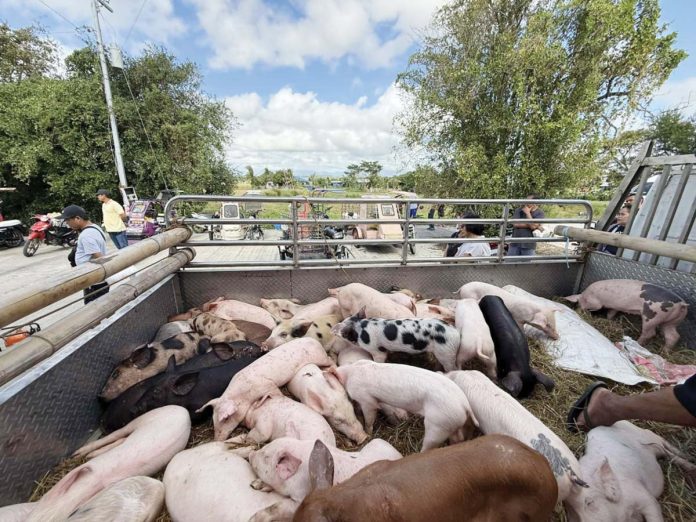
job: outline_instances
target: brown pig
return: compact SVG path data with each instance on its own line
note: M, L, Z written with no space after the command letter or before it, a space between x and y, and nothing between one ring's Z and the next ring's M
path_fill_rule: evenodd
M331 453L320 441L316 442L309 461L309 472L313 491L303 501L293 517L294 522L336 522L350 520L417 522L436 520L440 522L458 522L517 521L521 520L540 521L549 520L556 504L557 486L548 462L538 453L515 439L502 435L488 435L468 442L411 455L399 460L375 462L344 482L332 487L334 471Z
M331 328L341 320L340 316L336 315L319 316L315 319L299 319L293 318L281 321L272 331L267 339L260 345L265 349L273 349L296 338L308 337L318 340L327 351L331 348L335 335L331 332Z
M210 313L206 312L194 317L190 322L195 331L202 335L210 337L213 344L218 343L226 343L235 341L246 340L244 333L240 330L230 321L216 316Z

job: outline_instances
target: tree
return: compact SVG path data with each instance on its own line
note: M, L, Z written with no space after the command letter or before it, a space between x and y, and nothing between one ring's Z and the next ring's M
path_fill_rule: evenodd
M456 0L437 11L430 34L425 37L422 48L411 57L407 70L398 76L397 83L411 98L411 106L398 117L406 147L423 146L440 172L435 187L438 194L478 197L517 197L534 191L551 196L568 192L583 181L599 174L596 158L609 121L638 107L661 85L686 54L673 48L675 36L660 25L658 0Z
M66 60L66 78L54 77L39 72L23 76L21 80L0 82L0 183L17 186L19 192L6 202L14 215L57 210L69 203L78 203L97 214L96 190L101 187L116 190L118 182L114 166L107 112L103 97L97 55L90 47L73 52ZM224 147L234 125L233 116L223 103L209 98L200 91L200 76L195 66L189 62L179 63L162 48L147 48L140 57L126 59L124 71L111 70L114 106L118 123L127 178L141 196L155 195L166 186L190 193L230 193L236 179L224 160Z
M57 49L55 43L43 35L43 29L33 26L16 30L12 30L6 23L0 23L0 82L18 82L31 77L39 76L47 76L53 72L57 58Z
M696 153L696 118L684 119L681 113L678 109L670 109L662 112L652 118L648 132L649 138L654 139L655 143L653 151L653 155L671 154L692 154Z

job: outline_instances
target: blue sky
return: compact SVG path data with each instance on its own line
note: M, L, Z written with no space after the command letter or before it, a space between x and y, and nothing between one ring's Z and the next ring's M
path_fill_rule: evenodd
M418 34L444 0L110 0L115 12L102 11L102 27L106 43L118 43L127 53L136 54L148 43L164 45L179 58L197 62L203 75L205 92L226 101L241 123L227 149L227 158L236 169L250 164L256 169L293 168L297 174L340 174L348 164L363 160L380 161L389 175L413 168L413 152L401 149L391 122L404 103L393 83L415 49ZM15 28L39 22L65 54L82 45L75 26L91 25L90 0L0 0L0 17ZM662 18L678 34L677 45L691 55L677 69L653 100L651 110L680 106L688 116L696 111L696 34L692 27L696 14L696 0L662 0Z

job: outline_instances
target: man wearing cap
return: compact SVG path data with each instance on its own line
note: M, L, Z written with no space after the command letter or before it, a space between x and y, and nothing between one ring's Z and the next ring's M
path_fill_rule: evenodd
M106 230L118 250L128 246L128 242L126 232L126 227L124 223L127 219L126 213L121 205L117 202L110 198L110 192L106 189L99 189L97 192L97 198L102 204L103 222Z
M74 230L78 231L79 234L76 246L69 256L69 260L73 266L78 266L99 258L106 254L106 240L104 235L100 228L89 220L85 210L81 207L76 205L70 205L62 210L63 212L59 218L64 220L67 225ZM108 284L104 282L91 286L84 290L84 299L85 305L101 296L106 294L109 290Z

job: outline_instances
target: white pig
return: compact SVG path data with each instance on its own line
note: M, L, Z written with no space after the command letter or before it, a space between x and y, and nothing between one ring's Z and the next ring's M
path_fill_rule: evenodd
M174 457L167 467L163 477L167 509L174 522L197 522L203 520L233 522L246 522L258 511L285 499L280 494L257 491L249 486L256 478L249 464L242 458L227 449L227 445L222 442L211 442L181 452Z
M278 391L275 396L266 396L254 403L245 416L244 423L251 431L228 440L233 443L261 443L283 437L288 437L306 440L322 440L325 444L335 446L335 436L326 420L318 413L306 405L288 398Z
M338 352L338 366L343 366L361 360L373 360L370 353L360 348L354 347L340 349L342 350Z
M433 318L442 320L450 324L455 324L455 316L454 311L446 307L424 303L418 303L416 306L416 316L420 318Z
M479 371L456 371L446 374L466 395L472 410L478 421L480 430L485 434L501 434L510 436L531 447L543 455L549 462L558 484L558 500L563 501L571 495L579 494L584 483L578 476L580 466L573 453L559 437L510 395L498 387Z
M230 320L242 320L260 324L272 330L276 324L274 317L266 310L261 307L235 300L219 300L202 305L202 311L211 313L223 319Z
M287 438L280 438L268 444L258 451L250 451L249 456L249 461L253 470L262 482L277 492L287 496L297 502L301 502L310 491L310 481L308 465L310 455L314 446L314 441L310 441ZM358 452L347 452L328 446L334 461L334 485L343 482L368 465L379 460L396 460L401 458L401 454L387 442L381 439L373 439Z
M36 505L36 502L31 502L25 503L11 505L0 507L0 521L5 522L25 522L27 518Z
M337 298L340 306L340 313L344 319L357 313L361 308L365 307L367 316L388 319L413 318L414 314L410 309L395 302L388 296L368 286L358 283L352 283L339 288L329 289L329 294Z
M303 367L298 371L288 384L288 389L291 394L315 411L327 418L331 426L358 444L362 442L368 437L355 415L353 406L348 397L345 390L334 374L323 371L313 363Z
M328 356L319 342L310 338L299 338L284 344L253 362L235 375L221 397L209 401L199 411L208 406L214 406L213 421L215 429L215 440L225 440L244 418L253 403L264 396L273 394L277 388L285 385L303 365L314 363L320 366L330 366L334 363Z
M460 345L457 353L456 364L457 368L461 369L464 363L476 357L482 361L490 378L495 379L496 375L496 361L495 350L489 327L475 299L460 299L455 310L455 325L460 333Z
M590 488L586 491L582 502L568 509L569 521L597 521L630 522L638 520L649 522L661 522L663 518L660 506L656 499L663 492L664 480L661 468L656 458L667 456L683 469L694 473L696 466L680 456L678 450L662 438L651 431L639 428L628 421L620 421L609 427L597 427L588 432L585 455L579 460L582 476L589 482Z
M351 398L359 404L362 410L367 433L371 434L377 411L381 404L386 404L424 417L425 432L421 452L437 447L449 438L455 443L464 439L465 425L471 422L478 427L478 422L472 412L466 396L453 382L440 374L416 367L398 364L377 363L368 361L360 361L334 370Z
M158 480L144 476L137 476L122 480L103 490L81 506L68 517L66 522L110 522L118 520L120 522L152 522L157 518L163 508L165 492L163 484Z
M385 297L386 296L394 302L410 310L415 314L416 312L416 306L415 299L404 293L400 292L396 292L392 293L384 293Z
M127 477L154 474L164 467L172 457L186 446L190 431L190 419L188 411L183 407L171 405L150 411L137 418L124 427L94 442L87 444L75 452L75 456L84 456L92 460L72 470L42 497L29 517L27 522L44 522L63 521L79 506L104 488Z
M296 299L260 299L260 305L275 317L279 321L293 318L300 319L313 319L320 316L341 314L338 303L335 297L329 297L320 301L304 305L300 304Z
M478 300L487 295L495 295L501 298L515 320L520 325L527 324L542 331L551 338L557 340L559 337L556 330L555 309L548 307L544 307L533 301L527 298L513 294L491 284L480 282L471 282L462 286L458 291L460 298L472 298Z

